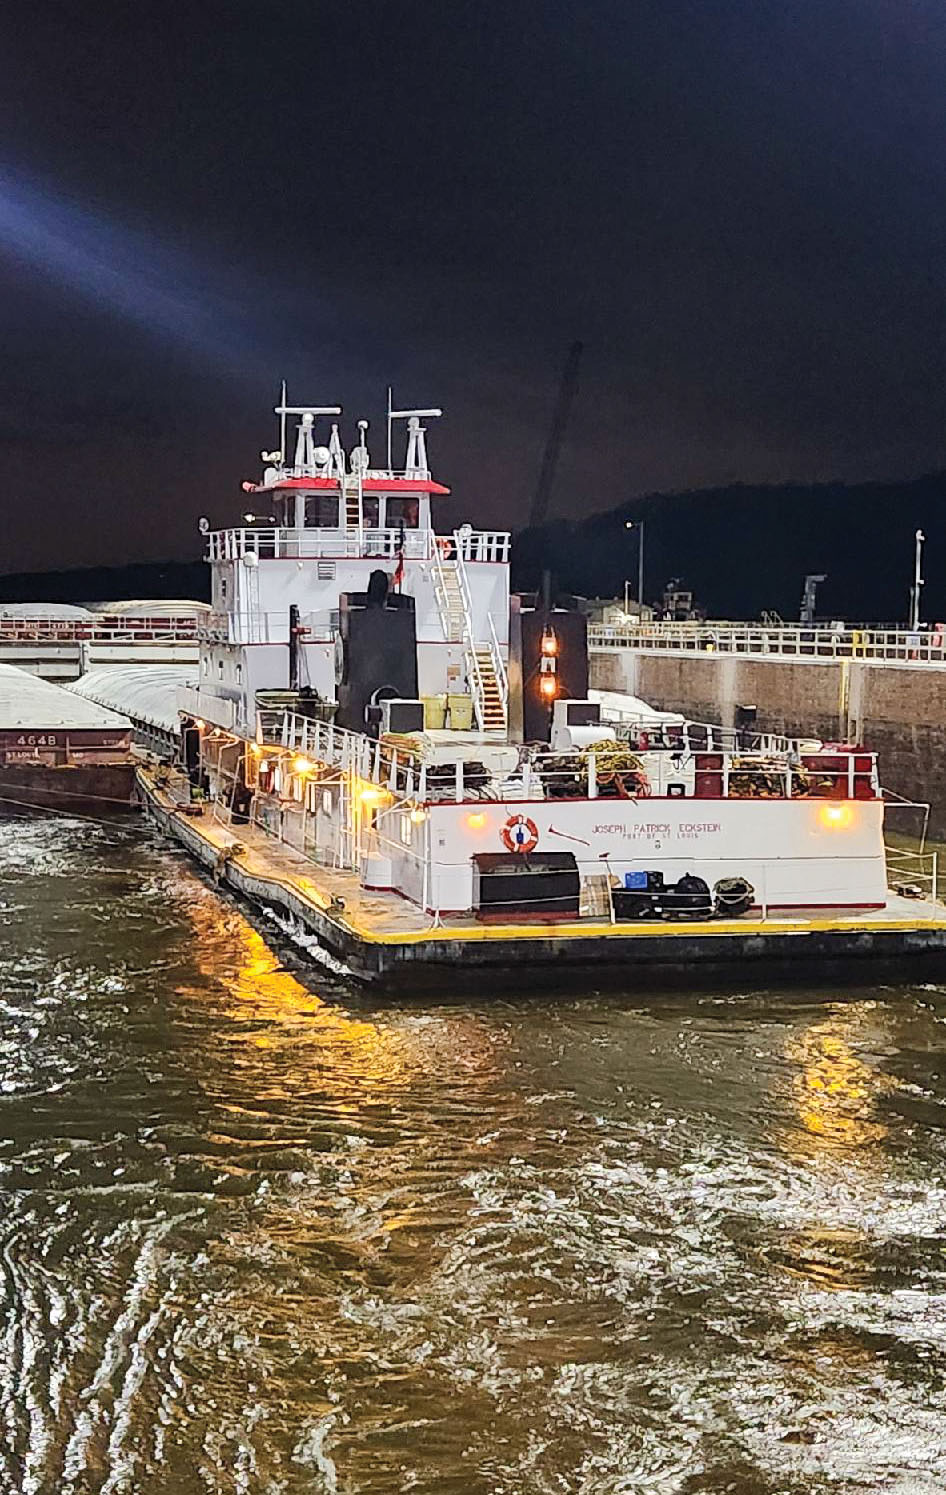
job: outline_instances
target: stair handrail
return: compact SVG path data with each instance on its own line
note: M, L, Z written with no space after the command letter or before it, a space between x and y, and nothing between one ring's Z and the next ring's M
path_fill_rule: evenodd
M504 718L508 722L508 677L491 611L487 614L490 632L490 645L491 659L495 676L499 689Z
M445 641L451 642L450 614L448 604L445 574L443 566L443 557L439 541L442 537L435 534L432 537L433 542L432 546L435 570L435 592Z
M479 731L485 731L485 686L476 649L476 639L474 633L472 596L462 552L462 544L459 532L454 531L454 539L456 552L455 573L457 578L463 618L463 637L468 677L473 687L473 705Z

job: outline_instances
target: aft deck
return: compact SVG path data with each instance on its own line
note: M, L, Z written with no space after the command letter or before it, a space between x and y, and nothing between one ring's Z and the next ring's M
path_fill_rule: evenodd
M700 966L716 972L758 962L803 978L813 963L882 960L904 975L907 961L938 962L946 975L946 905L929 898L911 898L890 893L883 909L829 913L822 910L752 911L736 919L615 922L599 917L547 925L531 923L482 924L471 915L433 916L396 893L364 889L355 871L318 865L255 825L227 825L209 805L199 817L188 812L184 776L141 770L139 787L157 822L219 878L255 902L279 909L360 979L415 984L426 967L455 983L485 967L524 970L551 983L587 970L587 981L595 983L595 967L619 967L629 985L675 973L678 978L697 980Z

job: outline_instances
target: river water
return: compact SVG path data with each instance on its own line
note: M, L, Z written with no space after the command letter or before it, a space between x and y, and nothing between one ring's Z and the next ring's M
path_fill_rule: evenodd
M144 830L54 820L0 823L0 1264L0 1491L73 1495L419 1491L463 1495L737 1492L742 1495L878 1491L928 1495L946 1487L946 989L601 997L541 1002L496 989L473 1001L384 1005L274 952L247 919Z

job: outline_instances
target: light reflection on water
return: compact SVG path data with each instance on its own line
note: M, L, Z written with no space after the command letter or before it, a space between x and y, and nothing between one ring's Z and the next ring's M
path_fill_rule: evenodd
M0 1334L0 1490L32 1492L392 1492L736 1492L740 1495L837 1491L933 1492L946 1486L943 1096L941 992L520 1000L511 989L465 1003L387 1006L352 997L278 958L239 912L138 831L111 833L83 824L0 825L0 1260L4 1297Z

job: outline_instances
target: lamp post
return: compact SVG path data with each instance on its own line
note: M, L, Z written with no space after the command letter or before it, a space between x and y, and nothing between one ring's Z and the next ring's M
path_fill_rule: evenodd
M625 521L625 530L638 530L638 572L637 593L638 611L639 621L642 617L644 576L644 539L645 521ZM625 580L625 615L628 611L628 587L629 583Z
M915 558L914 581L911 590L911 610L910 627L913 632L917 631L919 627L921 590L924 584L924 580L922 576L922 548L926 537L922 529L918 528L915 533Z

